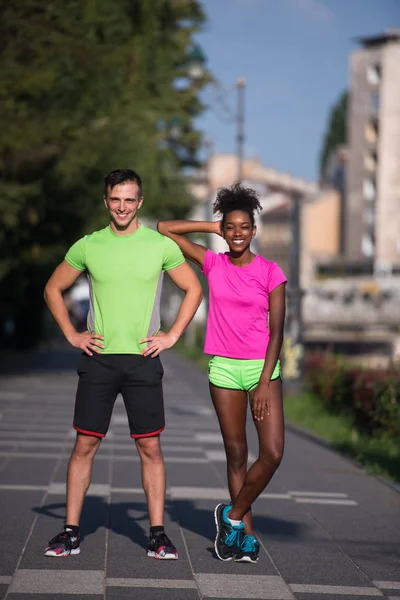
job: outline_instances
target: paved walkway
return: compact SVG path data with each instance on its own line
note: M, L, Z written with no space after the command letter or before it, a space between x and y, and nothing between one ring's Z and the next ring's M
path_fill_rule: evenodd
M122 402L116 402L111 430L96 456L92 484L85 504L82 525L84 537L81 555L64 559L45 558L42 554L44 545L62 527L64 515L65 471L74 436L70 424L77 376L71 367L71 356L55 354L48 359L45 370L39 360L33 372L1 376L0 381L0 494L1 503L0 597L12 600L134 599L159 600L229 599L328 600L381 597L400 598L400 495L374 477L368 475L324 446L288 428L285 458L271 485L254 506L255 521L262 547L258 565L225 563L215 558L213 510L216 503L227 498L223 447L209 398L204 375L180 357L171 353L164 355L167 428L162 437L168 472L168 497L166 505L166 530L180 550L180 561L166 562L149 559L145 553L148 525L144 496L141 488L138 458L129 434ZM256 455L255 434L249 425L251 454Z

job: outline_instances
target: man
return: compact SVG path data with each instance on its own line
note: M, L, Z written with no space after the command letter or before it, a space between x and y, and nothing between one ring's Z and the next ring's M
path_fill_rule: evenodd
M202 295L200 284L194 272L184 260L182 253L174 242L139 223L138 212L143 202L141 177L132 170L115 170L106 175L104 202L110 214L109 226L77 241L51 276L45 288L45 299L50 311L69 343L83 351L78 369L79 379L73 425L78 433L68 466L66 520L65 529L48 543L44 555L57 557L79 554L79 523L84 499L90 483L93 459L108 429L115 400L120 392L125 403L131 435L135 442L141 460L143 488L147 498L150 526L147 556L164 559L178 559L178 552L164 531L165 466L162 455L159 435L165 426L162 387L163 368L159 356L160 352L174 345L193 317L201 301ZM61 293L73 284L83 271L87 271L90 288L90 305L86 332L78 334L71 322ZM160 331L160 301L162 278L164 270L185 294L176 319L168 334Z

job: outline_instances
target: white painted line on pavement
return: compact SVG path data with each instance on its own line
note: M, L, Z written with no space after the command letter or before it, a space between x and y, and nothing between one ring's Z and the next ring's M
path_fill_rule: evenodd
M110 492L110 484L91 484L87 493L88 496L108 496ZM56 483L54 482L49 485L48 492L49 495L65 495L66 491L66 483Z
M46 491L48 486L30 485L5 484L0 484L0 490L7 491Z
M259 498L268 499L277 499L292 500L292 499L288 494L280 493L262 493L259 497Z
M12 459L22 458L29 459L38 459L36 458L45 459L58 459L63 457L63 456L67 457L69 454L69 452L64 454L48 453L18 452L10 451L12 452L0 452L0 457L6 457Z
M373 581L373 584L377 587L383 589L387 589L400 590L400 581Z
M106 586L111 587L131 587L154 588L174 588L178 589L189 588L197 588L196 582L193 580L165 579L151 579L129 578L108 578L106 581Z
M112 487L111 489L111 493L118 493L125 494L123 493L130 494L144 494L144 490L141 488L132 488L116 487Z
M170 494L173 499L192 499L229 500L229 493L226 488L204 487L192 487L172 486L168 489ZM264 493L258 498L269 499L286 499L291 500L290 495L284 494Z
M348 498L348 494L342 493L319 492L303 491L288 491L288 494L295 496L302 497L317 497L325 498L323 497L332 498Z
M12 580L12 576L0 576L0 584L8 585Z
M16 449L23 448L60 448L60 442L33 441L13 440L11 439L6 441L0 441L0 446L8 446L13 444L19 447Z
M176 445L171 445L162 443L162 450L166 452L191 453L196 453L203 452L203 448L198 446L189 446L184 445L180 446ZM135 445L133 440L129 443L115 443L113 442L109 444L106 442L102 442L101 448L109 450L135 450Z
M378 589L371 587L349 586L319 585L303 584L289 584L290 589L295 593L314 594L328 594L335 595L358 596L370 596L381 597L384 595Z
M220 450L205 450L205 454L210 461L219 462L225 462L226 460L226 455L224 450L218 451ZM249 451L248 457L248 461L249 463L253 463L256 459L254 455L250 452Z
M295 502L301 504L310 504L333 505L356 506L358 502L351 500L331 499L313 498L294 498Z
M226 574L200 573L194 575L197 581L202 597L211 598L229 598L273 600L293 600L294 597L289 588L280 576L266 576Z
M206 433L198 432L200 433L195 433L195 438L198 442L207 443L216 443L220 444L224 442L222 438L221 433Z

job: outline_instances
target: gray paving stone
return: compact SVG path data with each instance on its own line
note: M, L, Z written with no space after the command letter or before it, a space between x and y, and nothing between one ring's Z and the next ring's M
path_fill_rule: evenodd
M309 516L305 514L304 516L291 517L290 523L291 531L287 529L288 524L278 524L274 528L274 522L270 524L269 531L260 531L259 522L257 523L260 536L278 569L287 582L294 583L310 583L332 585L353 585L364 586L368 584L354 564L332 541L323 529ZM334 565L334 568L328 568L328 565ZM284 529L287 535L283 535Z
M175 509L170 502L166 501L165 520L165 530L177 548L180 555L178 561L172 560L164 561L150 558L146 555L149 527L147 508L145 501L127 501L126 495L113 494L111 498L110 532L108 546L107 578L134 578L141 577L151 579L192 579L192 574L181 535Z
M65 496L47 496L47 500L43 508L37 507L37 514L40 515L21 561L21 568L28 569L53 570L78 570L87 569L97 571L104 570L106 537L109 509L107 501L103 497L91 496L86 498L83 509L81 524L81 554L65 558L47 557L43 556L44 549L48 541L63 529L65 518Z
M0 473L0 483L11 484L23 484L27 485L32 484L40 485L49 483L52 474L56 464L56 459L50 458L51 459L43 458L39 459L35 458L28 460L21 458L15 458L11 457L5 467Z
M8 585L2 584L0 584L0 599L3 599L5 596L8 589Z
M141 476L140 463L121 462L117 461L113 463L112 476L112 487L142 487Z
M38 594L48 594L53 595L62 594L66 592L71 595L89 594L98 595L102 594L104 589L104 575L103 571L84 570L64 571L57 570L19 569L15 575L9 589L10 593L29 594L33 595Z
M293 596L290 590L280 576L269 576L222 574L198 573L196 578L202 597L207 598L240 598L269 600L292 600Z
M220 478L214 469L212 463L208 463L204 464L195 464L197 465L184 464L180 465L179 469L174 469L172 468L167 471L167 477L169 485L174 486L198 486L200 481L202 485L205 485L211 487L220 487L225 485L225 481Z
M2 490L0 494L0 504L1 534L3 542L3 546L0 553L1 557L0 564L0 575L9 576L13 575L15 569L36 514L32 511L33 507L38 506L40 503L44 493L42 491L28 492L15 492ZM6 541L7 546L5 552L4 543Z

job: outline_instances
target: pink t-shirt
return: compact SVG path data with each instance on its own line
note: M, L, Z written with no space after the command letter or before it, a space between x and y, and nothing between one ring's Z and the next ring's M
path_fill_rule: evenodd
M231 263L227 254L214 252L207 250L202 271L208 279L209 291L209 306L204 353L225 357L241 359L264 359L270 337L268 327L269 293L278 286L287 281L285 275L277 264L257 255L251 264L241 267L235 266Z

